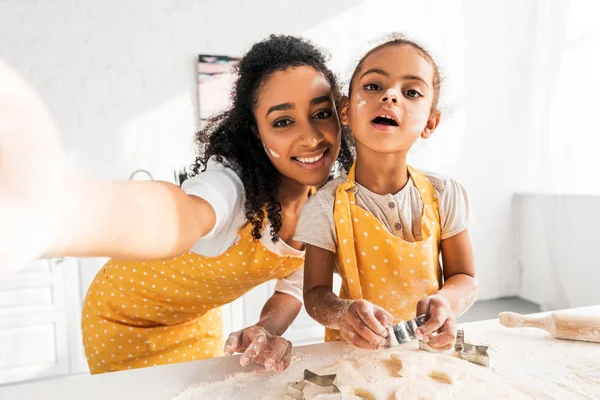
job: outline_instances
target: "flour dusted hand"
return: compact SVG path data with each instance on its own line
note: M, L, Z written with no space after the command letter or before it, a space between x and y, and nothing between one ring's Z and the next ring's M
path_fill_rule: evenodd
M420 300L417 305L417 315L427 315L428 319L426 323L417 329L417 333L423 336L423 338L433 348L441 351L450 350L454 345L457 333L456 318L447 299L443 296L439 295L431 295Z
M391 314L382 308L365 300L354 300L341 315L339 325L341 336L348 342L359 348L376 350L384 347L388 333L386 327L394 322Z
M265 367L266 370L283 371L288 367L291 361L291 354L292 346L291 342L280 336L270 334L264 327L258 325L254 325L230 334L225 343L224 351L226 355L231 355L236 352L243 353L240 359L240 364L245 367L251 362Z

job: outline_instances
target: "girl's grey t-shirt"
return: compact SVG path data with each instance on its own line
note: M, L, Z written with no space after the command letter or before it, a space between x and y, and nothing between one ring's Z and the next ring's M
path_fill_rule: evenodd
M423 205L419 192L410 178L406 185L398 192L394 194L379 195L356 183L356 201L358 206L365 209L374 215L392 234L405 240L412 242L421 240L421 220ZM309 199L302 209L294 239L332 252L336 251L337 240L333 213L336 189L339 184L347 180L347 175L341 175L326 184ZM441 231L441 240L447 239L467 229L470 217L469 204L467 194L464 188L456 181L430 172L423 172L433 185L439 204Z

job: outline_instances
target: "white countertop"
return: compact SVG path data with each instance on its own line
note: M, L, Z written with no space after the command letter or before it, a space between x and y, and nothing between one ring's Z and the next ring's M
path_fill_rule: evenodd
M542 397L548 399L600 399L600 344L553 339L543 331L532 329L508 329L500 326L496 319L460 325L465 332L466 341L490 345L490 367L492 371L524 388L542 388L551 395ZM66 399L107 400L126 399L163 400L172 398L192 384L221 380L234 373L248 371L239 365L239 356L233 356L92 376L84 376L0 387L0 399L34 399L61 400ZM350 352L349 346L339 342L296 347L294 351L302 356L301 367L292 365L287 371L269 379L277 385L301 379L301 371L305 368L317 370L325 357ZM261 392L261 385L249 383L244 394L245 399L253 398ZM571 310L576 313L591 313L600 316L600 306Z

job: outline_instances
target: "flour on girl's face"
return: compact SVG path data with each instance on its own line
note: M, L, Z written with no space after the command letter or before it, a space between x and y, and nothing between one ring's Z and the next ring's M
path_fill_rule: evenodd
M359 110L365 106L366 104L366 100L365 100L361 97L359 93L356 93L354 97L357 102L358 102L357 106L357 110Z
M422 113L416 114L406 113L407 121L409 125L409 129L411 133L420 133L425 129L429 115L426 113Z
M399 95L397 91L393 88L388 88L386 92L386 95L389 97L399 98Z

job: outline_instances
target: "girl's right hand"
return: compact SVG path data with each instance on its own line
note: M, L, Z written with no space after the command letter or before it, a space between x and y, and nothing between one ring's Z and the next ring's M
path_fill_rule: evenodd
M362 299L352 301L349 306L345 309L340 318L339 326L341 336L348 342L359 348L375 350L383 348L387 342L388 332L386 327L393 323L393 316L388 312L382 308L367 301Z

